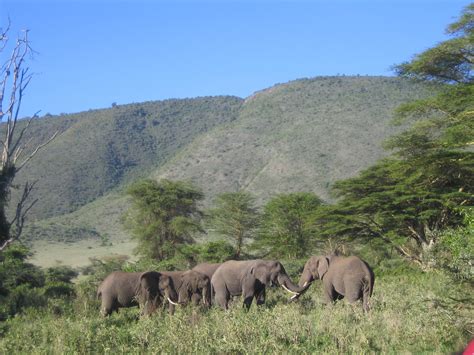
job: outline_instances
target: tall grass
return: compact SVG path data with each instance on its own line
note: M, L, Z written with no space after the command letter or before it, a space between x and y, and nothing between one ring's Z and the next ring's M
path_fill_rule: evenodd
M321 303L321 285L315 285L296 303L287 304L287 294L281 289L269 290L266 306L260 307L252 306L248 313L241 308L241 299L236 299L231 310L226 312L216 308L207 311L189 308L179 309L173 317L164 310L149 318L138 319L138 309L125 309L106 319L99 317L97 303L79 299L73 304L62 303L54 304L44 310L30 310L23 314L0 324L0 353L140 353L144 352L187 353L305 353L317 352L334 353L417 353L424 352L449 353L461 350L472 336L472 320L473 304L472 289L462 284L453 284L443 275L434 273L426 274L417 273L409 275L383 276L376 280L374 294L371 301L372 309L369 314L364 314L360 305L350 305L343 301L329 307Z

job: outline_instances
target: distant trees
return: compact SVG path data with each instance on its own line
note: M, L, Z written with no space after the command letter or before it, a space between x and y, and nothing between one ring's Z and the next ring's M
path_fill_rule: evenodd
M130 229L134 237L138 242L136 252L141 255L159 261L172 257L179 251L179 247L187 243L193 243L192 234L202 230L200 223L202 214L197 205L204 196L200 190L188 183L163 179L159 182L152 180L142 180L130 186L127 192L132 198L132 206L126 215L124 220L126 227Z
M313 237L314 231L312 220L313 213L322 206L322 200L313 193L299 192L300 193L282 194L278 195L267 202L263 209L262 220L255 246L269 256L276 257L300 258L307 255L309 250L311 250L315 241Z
M21 195L15 209L15 215L9 220L6 215L6 209L10 201L10 194L16 174L22 169L37 152L55 138L58 132L53 132L48 140L36 146L31 146L30 140L26 141L25 135L32 121L36 118L36 114L21 125L19 125L19 115L24 94L32 78L32 75L25 63L32 53L27 30L22 32L11 47L8 35L10 24L5 28L0 29L0 53L2 57L6 50L12 48L10 53L0 67L0 111L1 133L4 137L1 141L0 180L0 252L20 237L25 221L26 215L36 201L28 202L29 196L36 182L28 182L23 186Z
M256 230L258 226L260 217L255 204L255 199L250 193L241 191L232 193L224 193L217 196L214 202L214 207L208 211L209 217L208 224L212 231L231 240L235 248L235 258L239 259L243 253L244 242L253 239Z

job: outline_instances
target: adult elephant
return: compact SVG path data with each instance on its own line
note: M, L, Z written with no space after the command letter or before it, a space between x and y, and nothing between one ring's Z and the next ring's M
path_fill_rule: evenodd
M195 266L192 270L199 272L205 275L211 279L216 270L223 264L221 263L200 263Z
M162 274L171 278L175 287L178 297L175 301L181 305L185 305L191 302L195 305L197 305L202 302L205 306L209 307L211 304L211 287L210 278L203 274L193 270L186 271L163 271ZM174 312L174 305L170 303L170 311Z
M331 303L338 299L345 297L350 304L362 298L363 308L366 313L369 309L369 297L372 295L375 277L373 272L368 264L357 256L344 257L340 256L330 255L328 256L312 256L306 263L302 274L299 281L299 286L306 287L310 285L314 280L319 279L323 281L325 301Z
M254 297L258 306L265 302L265 290L267 286L275 285L279 285L292 294L297 295L305 289L296 285L291 281L282 264L278 261L256 260L250 260L248 261L228 261L222 264L215 272L211 280L212 287L215 293L214 298L217 304L224 309L228 309L228 303L231 296L237 296L242 295L244 299L243 304L245 308L249 309Z
M158 305L167 299L171 304L173 299L177 299L177 295L171 278L161 273L152 271L142 272L126 272L116 271L107 276L98 287L97 297L101 299L101 314L105 316L109 315L120 308L142 305L142 315L148 315L154 312Z

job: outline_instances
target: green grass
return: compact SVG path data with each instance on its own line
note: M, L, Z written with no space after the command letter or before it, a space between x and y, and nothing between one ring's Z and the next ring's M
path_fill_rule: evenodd
M241 301L237 300L230 311L225 312L216 308L206 311L191 309L179 309L173 317L162 311L147 319L137 319L138 309L127 309L104 320L98 314L97 303L78 299L72 304L55 304L44 311L32 310L0 324L1 337L0 348L5 353L126 353L352 353L451 353L462 349L472 336L473 291L465 286L452 283L442 274L414 272L408 275L386 275L376 279L371 312L367 315L362 312L360 305L352 306L341 301L329 308L320 303L320 286L314 286L296 303L286 304L287 295L282 289L270 290L267 304L260 308L252 306L248 313L241 308Z

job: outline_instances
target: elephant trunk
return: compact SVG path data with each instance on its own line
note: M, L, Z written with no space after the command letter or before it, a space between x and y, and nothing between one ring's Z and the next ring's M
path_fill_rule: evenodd
M171 286L166 289L165 290L165 299L170 303L174 305L177 305L178 300L178 296L173 286Z
M280 274L278 277L278 283L287 291L295 295L301 294L302 292L306 290L306 287L301 287L293 283L287 274Z
M184 285L183 284L178 293L178 304L187 304L189 301L189 294L186 286Z
M314 279L309 269L305 268L299 280L299 286L301 287L305 287L311 283Z

